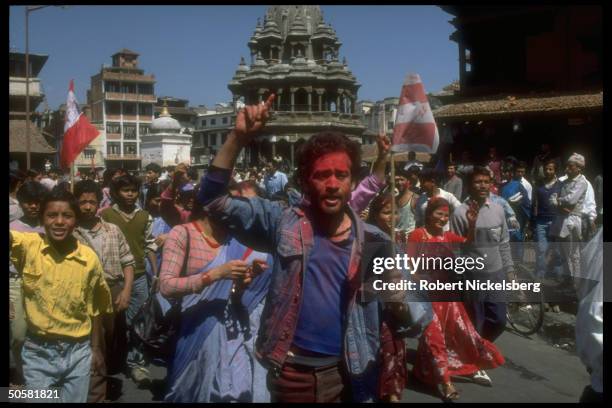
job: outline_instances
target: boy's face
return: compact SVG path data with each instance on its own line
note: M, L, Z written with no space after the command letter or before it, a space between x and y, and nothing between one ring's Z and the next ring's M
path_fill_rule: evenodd
M456 167L454 166L448 166L447 169L447 174L449 178L452 178L456 173Z
M156 181L158 180L160 175L156 172L152 170L148 170L146 174L146 178L147 182L151 183Z
M409 181L406 177L397 175L395 178L395 183L400 193L403 193L408 187L409 189Z
M554 164L550 163L544 167L544 175L546 179L551 179L555 177L556 173L556 169Z
M38 201L33 201L31 202L20 202L20 207L23 211L24 215L27 219L34 219L38 217L40 209L40 202Z
M120 188L118 192L119 199L126 207L131 207L135 205L139 194L138 190L135 185L127 185L129 186L124 186Z
M89 192L91 193L83 193L78 199L79 210L80 210L82 220L90 220L95 217L99 207L99 203L97 197L95 193Z
M71 236L76 224L76 215L70 206L68 202L60 201L54 201L47 203L47 204L43 214L43 224L46 234L51 241L62 242Z
M350 199L352 188L351 160L346 152L334 152L325 154L318 158L314 163L307 182L308 193L311 199L311 203L322 213L329 215L335 215L341 212Z
M521 167L517 167L515 171L515 179L517 180L521 180L524 176L526 172L526 169Z

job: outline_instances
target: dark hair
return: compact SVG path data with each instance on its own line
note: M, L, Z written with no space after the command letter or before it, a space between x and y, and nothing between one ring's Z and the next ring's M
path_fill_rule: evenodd
M95 193L99 205L103 198L102 191L98 184L92 180L83 180L76 183L74 189L74 195L78 202L81 195L85 193Z
M397 165L395 171L395 176L398 177L403 177L407 179L410 179L411 173L407 170L404 169L404 166L400 165ZM418 166L414 166L412 167L416 167Z
M446 165L447 168L453 166L453 167L457 167L457 166L456 162L455 162L451 160L449 160Z
M61 170L60 169L56 167L53 167L49 169L48 174L54 173L59 175L61 174Z
M546 161L545 160L544 167L545 167L550 164L553 164L555 168L555 170L557 170L558 164L556 160L554 159L550 159Z
M468 183L471 185L475 176L479 175L483 176L487 176L491 179L491 173L489 169L483 166L474 166L473 170L469 173L468 178Z
M152 171L156 173L160 174L162 170L161 166L156 163L149 163L145 168L146 171Z
M416 157L416 153L413 151L409 151L407 155L408 159L411 160L415 159Z
M406 173L409 177L414 176L415 176L419 177L422 170L418 167L420 166L411 166L407 171Z
M358 175L361 162L361 146L357 143L352 141L343 133L336 131L323 131L314 135L298 149L298 154L297 179L302 187L306 185L309 177L312 171L312 166L317 159L325 154L337 152L345 152L349 157L351 161L351 181L356 180Z
M393 200L393 197L390 192L386 192L377 195L372 201L369 207L368 216L366 222L372 225L376 225L376 221L375 217L383 208Z
M109 169L111 168L104 170L103 177L103 187L109 187L111 183L112 179L115 174L119 169Z
M170 166L166 166L166 171L170 172L175 170L176 166L172 165L168 165Z
M35 181L26 181L19 189L16 194L17 200L21 203L30 203L35 202L40 203L47 192L46 188L40 183Z
M74 195L70 192L56 186L51 191L44 195L41 203L40 208L39 216L41 220L44 218L44 214L47 206L50 202L67 202L72 210L74 211L76 217L79 213L79 208L78 203Z
M450 206L449 202L445 199L439 196L435 197L433 197L429 199L426 210L425 211L425 223L430 218L434 211L441 207L445 206L449 207L449 213L450 211Z
M419 177L421 183L425 181L432 181L437 184L436 185L440 184L440 176L439 172L434 169L430 168L425 168L420 172Z
M526 168L528 167L526 162L524 161L520 161L516 164L515 169L520 168L528 169Z
M114 202L118 202L120 198L118 193L121 188L129 186L134 186L139 192L141 184L139 179L129 174L127 174L114 179L111 183L110 190L111 196Z

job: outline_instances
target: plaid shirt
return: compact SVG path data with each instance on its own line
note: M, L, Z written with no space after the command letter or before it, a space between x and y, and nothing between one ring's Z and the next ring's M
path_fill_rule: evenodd
M160 271L160 290L163 296L168 297L177 297L188 294L200 292L203 288L203 283L200 274L193 275L199 270L209 263L217 256L218 252L211 248L207 243L200 232L194 226L192 222L188 224L178 225L172 229L164 243L163 248L162 264ZM189 242L189 258L187 262L187 269L186 274L181 274L186 253L186 243Z
M126 238L119 228L115 225L99 219L99 223L91 230L78 226L74 230L73 235L82 243L91 247L97 254L103 267L105 280L110 285L124 280L124 276L123 269L128 266L133 266L135 263L134 258L130 251Z

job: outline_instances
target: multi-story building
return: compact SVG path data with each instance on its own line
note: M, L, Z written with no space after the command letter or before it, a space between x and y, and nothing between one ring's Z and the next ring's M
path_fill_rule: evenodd
M155 118L159 118L165 106L171 116L180 123L182 132L191 134L195 127L195 119L197 115L193 109L189 107L189 100L166 96L159 96L154 108L154 114Z
M195 122L195 129L193 134L191 154L192 160L192 164L195 168L202 169L207 167L216 153L224 142L235 123L236 114L232 104L216 104L215 109L210 109L204 106L194 108L197 115ZM242 164L243 156L242 152L236 163Z
M132 170L140 169L141 165L140 145L142 136L149 133L151 123L154 117L154 106L157 101L154 91L155 75L146 75L143 70L138 67L138 54L127 49L123 49L112 56L112 67L102 66L100 72L91 78L91 88L88 92L88 105L90 106L92 123L101 126L105 134L105 144L103 153L106 168L116 168L121 167Z
M9 51L9 149L11 161L16 161L16 165L23 170L27 166L26 123L26 73L25 54L17 52ZM29 54L29 84L28 88L30 117L31 122L29 126L31 167L41 169L47 159L53 159L55 149L50 145L34 122L37 114L36 110L44 97L39 74L47 60L48 55Z
M248 163L256 163L262 157L268 160L280 155L286 165L294 167L296 147L321 130L330 129L341 131L360 142L365 127L356 111L357 91L360 86L348 67L345 59L339 62L339 51L341 43L332 27L324 22L319 6L273 6L268 9L263 26L259 22L248 44L251 55L250 66L243 59L228 86L232 94L234 103L240 100L247 104L254 104L264 100L272 93L276 94L272 115L263 132L246 150Z
M388 97L381 101L372 102L370 101L361 101L357 102L357 111L362 113L362 121L366 128L362 136L362 144L368 144L375 143L375 138L384 128L388 137L392 136L399 102L399 98L395 97Z

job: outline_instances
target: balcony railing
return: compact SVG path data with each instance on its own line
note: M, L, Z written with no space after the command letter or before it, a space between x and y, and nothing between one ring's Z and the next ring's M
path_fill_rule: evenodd
M107 160L140 160L141 156L140 155L132 154L108 154L106 157Z
M155 95L149 94L129 93L113 92L105 92L105 99L115 101L122 101L143 102L147 102L156 103L157 99Z

